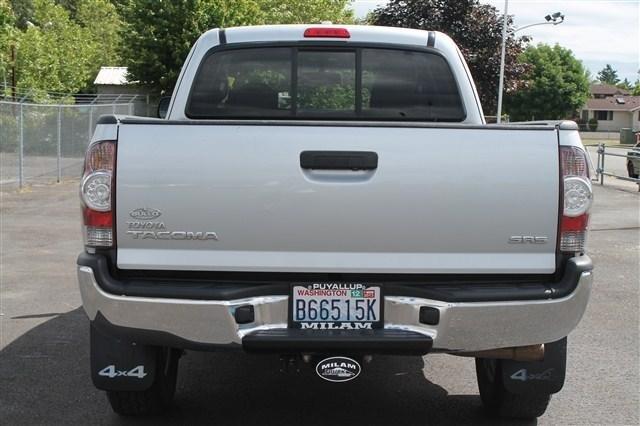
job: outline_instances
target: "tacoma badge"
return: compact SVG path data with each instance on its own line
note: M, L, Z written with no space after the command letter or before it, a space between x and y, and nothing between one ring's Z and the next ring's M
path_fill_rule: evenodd
M212 231L201 232L183 231L163 231L159 232L153 231L127 231L126 233L136 239L172 240L218 240L218 237L216 233Z

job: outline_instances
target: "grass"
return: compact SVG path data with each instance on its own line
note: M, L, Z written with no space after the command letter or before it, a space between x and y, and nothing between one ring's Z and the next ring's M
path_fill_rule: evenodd
M633 144L619 144L619 140L611 139L583 139L582 143L586 146L589 146L603 144L607 147L616 148L629 148L633 147Z

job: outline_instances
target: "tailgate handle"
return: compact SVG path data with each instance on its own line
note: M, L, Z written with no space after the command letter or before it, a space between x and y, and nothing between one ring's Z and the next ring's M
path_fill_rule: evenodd
M376 152L362 151L303 151L300 155L300 166L304 169L331 170L373 170L377 168L378 164L378 156Z

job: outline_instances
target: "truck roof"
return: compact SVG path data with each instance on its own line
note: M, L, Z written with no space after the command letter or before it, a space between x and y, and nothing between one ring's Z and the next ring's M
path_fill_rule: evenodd
M297 24L295 25L269 25L234 27L224 29L225 38L228 43L282 41L301 41L310 39L303 36L306 29L313 28L325 28L346 29L349 33L349 38L342 39L336 38L315 38L315 40L325 40L368 43L377 43L422 46L429 45L439 50L452 51L457 50L455 44L446 34L434 31L378 26L319 24ZM203 34L199 40L205 44L214 45L219 44L219 34L222 29L212 29Z

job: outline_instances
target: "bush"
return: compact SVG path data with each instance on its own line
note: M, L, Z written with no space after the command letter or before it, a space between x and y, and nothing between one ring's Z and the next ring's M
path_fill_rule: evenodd
M578 126L580 131L585 131L588 129L587 125L587 121L581 118L577 118L573 120L577 123Z
M588 122L588 126L590 131L594 132L597 130L598 124L598 120L594 118L590 118Z

